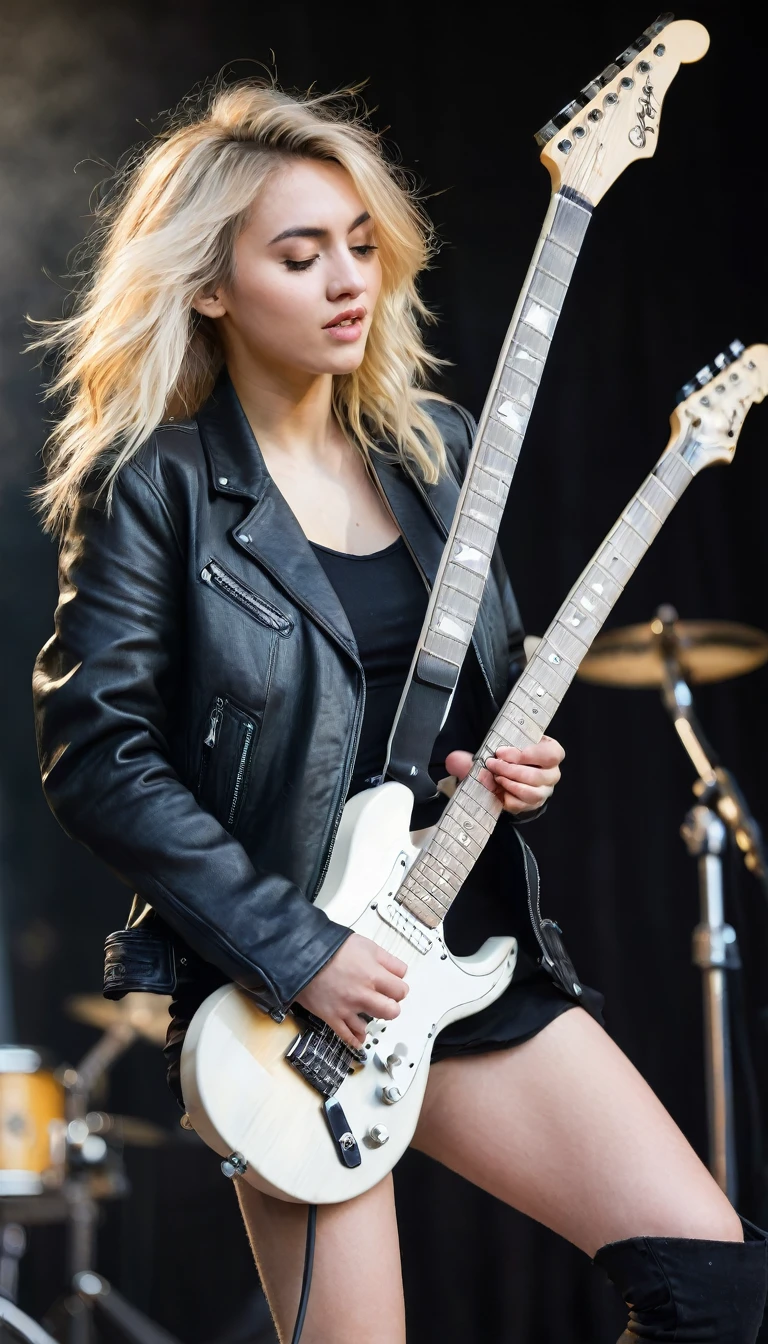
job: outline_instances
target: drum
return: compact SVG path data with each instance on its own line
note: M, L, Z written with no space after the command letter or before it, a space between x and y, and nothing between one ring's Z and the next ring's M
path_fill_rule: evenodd
M43 1068L40 1055L33 1049L16 1046L0 1046L0 1196L22 1196L39 1194L61 1184L64 1178L66 1126L63 1088L53 1075Z

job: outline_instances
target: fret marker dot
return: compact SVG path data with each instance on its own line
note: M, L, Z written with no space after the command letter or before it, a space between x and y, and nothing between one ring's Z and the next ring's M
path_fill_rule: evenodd
M554 653L549 655L548 661L556 665L558 665L561 661L560 657Z
M604 587L602 583L596 582L591 585L592 589L596 594L600 595L603 593Z
M535 691L536 696L540 697L544 697L545 692L544 687L538 686Z

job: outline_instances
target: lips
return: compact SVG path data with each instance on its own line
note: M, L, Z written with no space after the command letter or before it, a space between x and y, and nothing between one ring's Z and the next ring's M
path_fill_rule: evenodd
M366 315L366 308L359 307L354 309L345 310L324 325L324 330L341 327L348 327L356 324L362 321Z

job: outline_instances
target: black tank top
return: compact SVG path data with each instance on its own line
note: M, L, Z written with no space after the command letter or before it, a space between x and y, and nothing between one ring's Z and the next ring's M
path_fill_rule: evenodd
M348 797L379 782L386 758L387 743L426 611L428 592L402 537L384 549L367 555L351 555L310 543L345 612L355 638L366 681L366 701L357 754ZM485 725L478 725L471 682L476 659L467 657L445 726L436 741L430 771L435 782L446 775L445 755L453 749L475 750L479 746ZM412 824L427 825L434 819L419 810Z

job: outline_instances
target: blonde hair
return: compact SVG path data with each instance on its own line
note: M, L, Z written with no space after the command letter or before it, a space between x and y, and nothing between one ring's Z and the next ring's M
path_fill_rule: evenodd
M29 348L58 352L58 366L43 396L62 399L64 411L45 444L47 480L36 492L48 530L63 531L92 469L105 468L102 484L110 496L117 473L165 419L194 416L208 397L224 361L213 321L193 310L192 298L227 284L232 275L234 242L246 223L251 205L274 171L293 157L336 162L349 174L374 222L382 269L382 285L362 363L354 372L334 377L333 404L339 421L366 456L385 441L430 484L445 466L445 450L438 430L422 403L427 374L441 363L424 346L419 323L431 317L416 288L416 278L434 251L431 229L409 180L384 157L379 136L368 127L354 90L327 96L291 96L266 81L246 80L208 94L206 103L185 107L118 177L110 198L96 211L96 226L85 246L94 257L69 317L34 324L42 332Z

